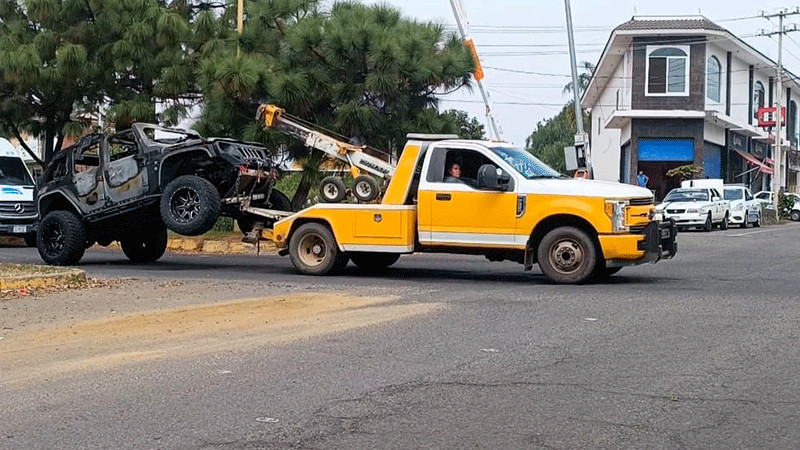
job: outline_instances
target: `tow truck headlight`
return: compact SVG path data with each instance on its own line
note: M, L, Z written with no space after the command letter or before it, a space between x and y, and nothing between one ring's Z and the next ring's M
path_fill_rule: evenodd
M612 224L612 231L615 233L622 233L630 231L626 224L626 209L629 203L628 201L606 201L605 206L605 211Z

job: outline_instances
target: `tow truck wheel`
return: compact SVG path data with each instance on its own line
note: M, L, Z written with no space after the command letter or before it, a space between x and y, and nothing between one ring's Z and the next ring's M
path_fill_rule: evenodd
M334 176L327 176L321 181L319 189L320 194L323 201L329 203L337 203L342 201L346 195L346 188L343 181L339 178Z
M337 272L345 267L349 259L347 255L339 250L334 237L329 228L319 223L308 223L301 226L292 234L289 244L289 252L292 263L299 272L310 275L324 275Z
M399 260L401 254L391 253L367 252L351 252L349 254L351 259L357 267L363 271L379 271L387 268Z
M85 227L77 215L70 211L57 210L47 213L40 223L37 238L37 249L42 259L48 264L60 266L77 264L85 253L86 234Z
M593 275L597 261L597 250L593 241L584 231L574 227L559 227L547 233L539 245L537 252L539 266L544 274L552 281L559 284L578 284L588 281Z
M379 189L378 184L375 179L367 175L359 175L354 179L353 190L353 195L361 202L370 202L376 199L379 194Z
M124 238L120 240L120 245L124 254L134 263L149 263L158 260L165 252L167 246L168 238L167 230L165 226L161 226L143 230L135 235Z

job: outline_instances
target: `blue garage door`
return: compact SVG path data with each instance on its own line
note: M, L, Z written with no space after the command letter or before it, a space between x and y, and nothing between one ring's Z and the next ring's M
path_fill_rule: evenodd
M663 139L639 138L638 161L686 161L690 162L694 161L694 143L693 139Z

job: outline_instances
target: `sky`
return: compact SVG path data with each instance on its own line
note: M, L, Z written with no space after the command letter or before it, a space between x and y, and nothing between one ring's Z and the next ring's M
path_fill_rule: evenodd
M492 111L501 129L502 138L521 147L539 122L556 115L572 95L562 93L564 86L571 81L566 29L565 5L563 0L461 0L485 73L484 83L494 105ZM755 36L760 30L777 31L777 19L768 20L759 16L763 11L769 14L785 8L795 9L797 4L769 0L756 2L739 0L673 0L603 1L571 0L578 63L586 61L596 64L613 28L637 15L659 15L676 16L701 14L725 28L771 58L777 61L777 38ZM404 16L422 21L438 22L457 33L449 0L387 0L373 1L361 0L367 3L387 3L400 10ZM457 109L465 111L486 125L484 107L478 87L470 91L463 89L441 98L440 109ZM788 34L784 41L784 66L795 74L800 74L800 32ZM800 15L788 18L784 25L800 23Z

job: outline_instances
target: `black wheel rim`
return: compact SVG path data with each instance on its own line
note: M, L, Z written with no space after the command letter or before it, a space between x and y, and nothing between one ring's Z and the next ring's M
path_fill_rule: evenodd
M188 188L180 188L171 196L170 205L171 213L176 220L182 223L187 223L192 221L199 215L200 205L200 200L199 195L194 189Z
M45 253L49 256L54 257L62 253L65 241L65 235L64 230L60 224L55 221L44 226L40 232Z

